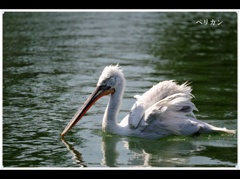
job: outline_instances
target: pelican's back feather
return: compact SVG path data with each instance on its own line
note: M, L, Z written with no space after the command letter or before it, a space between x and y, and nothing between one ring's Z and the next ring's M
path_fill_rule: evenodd
M192 90L190 86L188 86L187 82L183 83L182 85L178 85L177 83L172 80L167 80L169 81L164 81L160 82L152 87L152 88L145 92L142 96L138 96L137 99L140 100L144 103L146 109L148 108L157 102L167 97L177 93L183 93L187 95L192 96L191 92Z

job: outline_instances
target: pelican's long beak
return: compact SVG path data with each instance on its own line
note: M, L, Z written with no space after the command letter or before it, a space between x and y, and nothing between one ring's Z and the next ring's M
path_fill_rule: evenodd
M98 86L95 90L86 101L82 106L76 113L68 124L65 128L63 132L61 134L62 138L78 121L79 121L90 108L97 100L106 95L114 93L114 88L111 88L107 86Z

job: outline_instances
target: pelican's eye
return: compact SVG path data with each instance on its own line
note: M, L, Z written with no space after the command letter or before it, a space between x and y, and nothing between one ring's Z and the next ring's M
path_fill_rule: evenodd
M111 89L111 86L109 86L105 84L104 84L100 86L100 89L108 90Z

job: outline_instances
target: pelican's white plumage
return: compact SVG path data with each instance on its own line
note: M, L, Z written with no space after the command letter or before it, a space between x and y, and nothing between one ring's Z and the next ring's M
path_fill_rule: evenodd
M136 100L128 115L118 124L117 119L122 101L123 94L125 86L125 80L122 68L118 65L111 65L105 67L98 81L96 90L93 93L73 117L62 133L61 135L64 136L66 132L70 130L83 116L92 105L100 98L106 95L111 94L110 100L104 114L102 124L102 128L104 131L120 135L129 136L133 136L152 139L156 139L172 135L177 135L190 136L194 134L224 132L226 133L235 134L236 130L229 130L225 128L216 127L196 119L193 111L197 109L191 101L193 95L191 94L192 88L186 83L179 85L172 80L160 82L144 93L145 94L135 96Z

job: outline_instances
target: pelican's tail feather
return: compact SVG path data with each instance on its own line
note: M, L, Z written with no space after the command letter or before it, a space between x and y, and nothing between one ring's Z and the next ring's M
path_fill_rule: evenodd
M231 130L227 129L224 127L225 128L213 127L212 130L213 133L223 133L232 134L236 134L236 130Z

